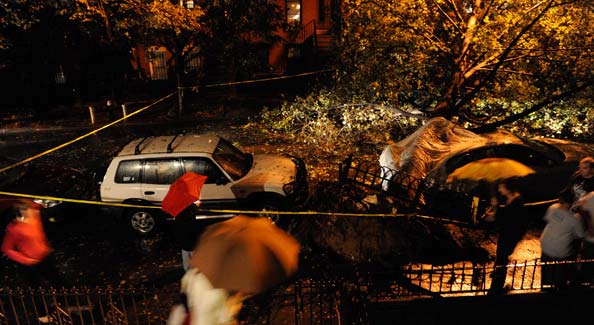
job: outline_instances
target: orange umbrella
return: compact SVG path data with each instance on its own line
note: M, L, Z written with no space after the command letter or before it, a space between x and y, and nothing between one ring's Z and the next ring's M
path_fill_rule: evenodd
M447 182L451 182L455 180L473 180L477 181L484 180L490 182L496 182L496 181L512 177L520 177L535 173L533 169L523 164L511 159L503 158L485 158L467 164L455 170L447 177Z
M191 172L187 172L172 183L168 191L161 204L161 209L166 212L175 217L188 206L199 200L201 190L208 176L201 175Z
M257 294L284 281L297 271L300 246L296 239L275 225L268 218L248 217L241 214L228 220L209 226L201 236L197 246L193 252L190 265L199 269L210 281L213 287L239 291L250 294Z

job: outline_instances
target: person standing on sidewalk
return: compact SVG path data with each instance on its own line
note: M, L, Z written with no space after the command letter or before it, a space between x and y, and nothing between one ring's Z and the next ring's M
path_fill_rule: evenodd
M568 183L567 188L573 192L575 198L573 203L576 203L588 193L594 190L594 157L589 156L580 160L577 171L573 174Z
M200 218L199 201L197 201L186 208L175 217L173 227L174 237L181 249L182 263L184 271L189 271L189 261L200 236L207 226L222 220L218 218Z
M527 231L530 221L527 210L521 195L519 179L514 177L501 181L498 186L498 191L502 198L502 202L497 200L498 207L495 216L495 224L498 230L498 234L496 256L489 294L500 294L505 291L504 286L507 273L507 266L509 259L515 248Z
M541 267L541 287L548 286L557 289L563 288L574 283L577 273L577 268L575 264L571 263L565 263L555 264L555 262L574 261L577 257L576 241L580 241L585 235L584 225L580 215L573 213L570 209L574 201L573 193L569 189L565 189L559 195L558 202L549 206L545 214L544 219L546 225L540 237L541 249L541 261L545 263Z
M582 276L582 280L586 282L590 282L594 281L594 203L594 191L591 191L582 197L574 206L576 213L580 215L583 219L586 232L585 238L584 238L579 255L582 260L584 260L581 266L580 276Z

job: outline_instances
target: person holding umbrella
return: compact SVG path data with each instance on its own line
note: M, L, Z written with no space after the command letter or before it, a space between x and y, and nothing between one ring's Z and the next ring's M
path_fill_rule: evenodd
M519 177L512 177L501 181L498 185L498 193L503 197L500 199L496 199L498 207L495 213L495 225L498 231L496 255L489 294L500 294L504 292L504 286L507 273L507 266L509 259L515 248L528 230L530 219L521 194Z
M296 239L278 227L268 219L238 215L228 220L211 225L202 234L190 260L190 268L181 280L182 303L173 309L167 325L181 324L185 321L191 324L235 324L244 300L248 297L265 291L285 281L297 271L298 265L300 246Z
M191 172L187 172L175 181L171 185L167 193L162 202L161 209L174 217L173 233L176 241L181 248L182 262L184 271L189 271L189 262L191 255L200 235L208 225L221 221L219 218L206 218L199 216L200 212L198 208L200 204L200 196L201 190L208 176L201 175Z
M218 218L201 218L199 209L200 201L197 201L191 204L176 216L174 220L173 229L174 236L177 243L181 248L182 262L184 271L189 271L189 262L195 247L202 232L210 225L222 220Z

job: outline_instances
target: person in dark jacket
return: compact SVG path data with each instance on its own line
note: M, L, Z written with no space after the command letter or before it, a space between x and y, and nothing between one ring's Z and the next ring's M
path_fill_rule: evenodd
M583 196L592 191L594 191L594 157L589 156L580 160L577 171L573 174L568 183L567 189L571 190L574 196L574 206Z
M189 261L192 253L202 232L210 225L223 220L215 217L207 218L202 218L202 217L198 208L199 202L190 205L176 216L174 220L173 230L175 239L182 251L182 260L184 271L189 270Z
M530 220L527 209L525 208L520 189L520 183L518 178L509 178L499 183L498 187L498 191L502 198L497 203L497 210L495 214L495 225L498 231L498 236L495 262L489 294L494 294L503 293L507 271L507 266L510 256L527 231L529 226Z

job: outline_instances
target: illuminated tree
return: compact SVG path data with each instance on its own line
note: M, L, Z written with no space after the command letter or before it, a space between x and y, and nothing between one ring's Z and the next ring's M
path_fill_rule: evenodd
M578 103L592 106L592 91L594 59L592 45L594 41L594 2L587 0L519 0L515 1L489 0L344 0L340 40L341 81L346 82L353 91L363 93L371 101L386 102L403 107L408 106L423 109L434 115L439 115L486 127L508 124L540 110L552 107L559 109L575 108Z

